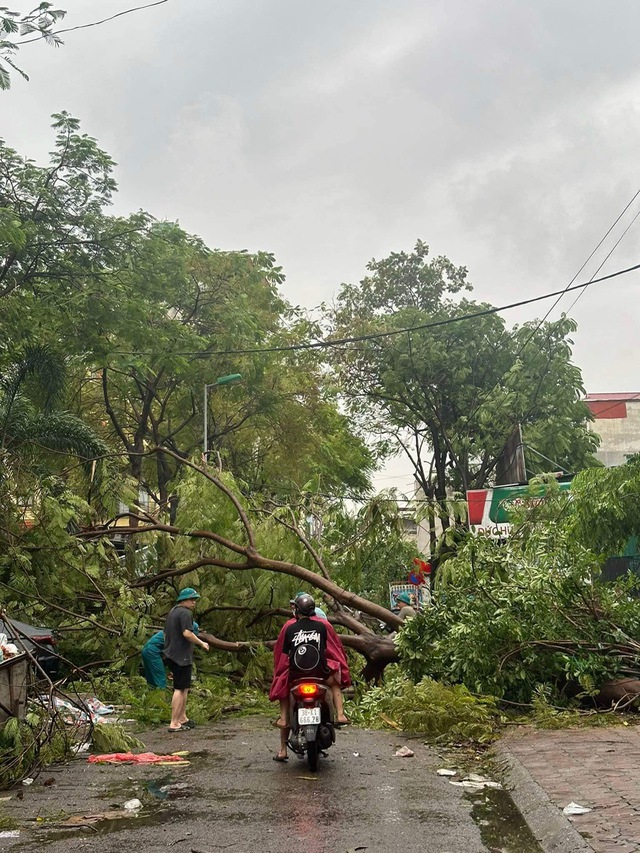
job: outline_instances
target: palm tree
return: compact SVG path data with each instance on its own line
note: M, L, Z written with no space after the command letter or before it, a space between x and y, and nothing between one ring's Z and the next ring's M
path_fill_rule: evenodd
M66 382L66 365L63 357L46 345L32 345L26 347L7 367L0 375L0 459L4 458L5 464L19 461L23 463L34 456L34 449L39 459L45 451L79 457L90 467L93 460L105 454L108 449L103 440L83 421L69 412L59 409Z

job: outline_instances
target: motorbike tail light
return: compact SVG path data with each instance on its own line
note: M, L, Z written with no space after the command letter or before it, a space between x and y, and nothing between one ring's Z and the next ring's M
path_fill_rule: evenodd
M307 698L317 696L319 692L319 688L317 684L311 683L304 683L300 684L298 688L301 695Z

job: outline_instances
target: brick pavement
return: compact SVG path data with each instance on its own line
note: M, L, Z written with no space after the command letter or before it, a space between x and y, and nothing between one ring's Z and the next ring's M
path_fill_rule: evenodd
M621 726L598 729L566 729L555 731L527 731L524 735L514 734L502 741L501 750L515 757L560 811L571 801L594 809L587 814L568 818L596 853L633 853L640 850L640 727Z

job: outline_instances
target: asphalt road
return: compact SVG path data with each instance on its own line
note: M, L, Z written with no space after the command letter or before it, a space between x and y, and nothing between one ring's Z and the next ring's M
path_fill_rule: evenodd
M350 728L341 731L316 775L294 756L284 765L273 761L279 733L262 718L246 718L200 728L182 735L171 735L163 728L140 735L149 750L159 752L190 751L188 767L95 766L87 764L85 757L43 773L34 784L12 793L11 800L0 803L2 813L22 823L19 839L0 839L0 850L37 850L49 853L120 853L124 851L192 853L326 853L350 853L356 849L368 853L478 853L497 849L483 845L479 828L471 817L472 800L434 771L444 763L441 756L418 740L407 740L401 735ZM137 816L98 822L87 828L59 828L69 815L94 815L118 808L135 796L144 804ZM416 753L414 758L393 757L397 746L408 744Z

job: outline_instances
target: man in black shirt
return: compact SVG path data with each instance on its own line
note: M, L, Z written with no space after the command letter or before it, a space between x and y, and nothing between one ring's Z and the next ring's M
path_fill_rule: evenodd
M167 616L164 631L164 645L163 654L173 675L172 715L169 731L174 732L192 728L193 724L187 719L186 710L188 694L191 683L194 645L198 645L206 651L210 650L208 643L200 639L193 631L193 622L192 613L200 596L193 588L185 588L179 593L174 606Z
M327 630L325 624L306 615L301 614L295 623L289 625L285 631L282 652L289 657L289 677L291 681L307 677L318 678L325 678L331 674L326 664Z

